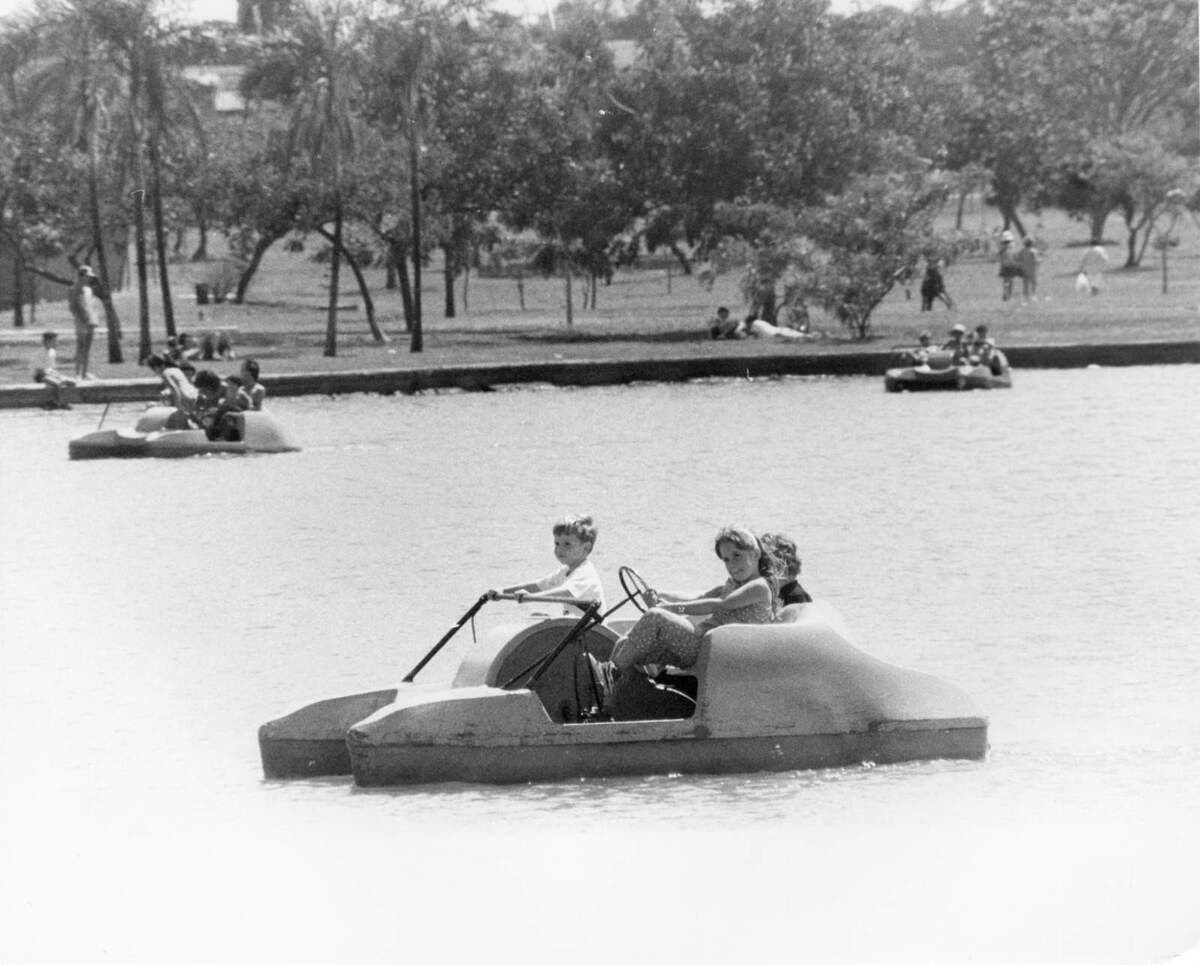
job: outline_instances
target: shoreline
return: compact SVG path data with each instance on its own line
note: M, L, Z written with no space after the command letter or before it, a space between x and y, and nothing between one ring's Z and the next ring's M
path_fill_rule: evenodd
M582 387L649 382L676 382L696 379L798 376L882 376L895 359L892 349L811 353L790 352L753 355L688 356L483 363L325 372L277 373L263 377L270 398L310 395L374 394L413 394L434 390L490 391L497 386L548 384L558 387ZM1039 345L1005 347L1005 352L1013 369L1060 368L1178 364L1200 364L1200 341ZM63 391L64 400L73 404L150 401L158 397L162 385L158 378L93 379ZM0 409L35 408L45 405L48 393L42 385L33 382L0 386Z

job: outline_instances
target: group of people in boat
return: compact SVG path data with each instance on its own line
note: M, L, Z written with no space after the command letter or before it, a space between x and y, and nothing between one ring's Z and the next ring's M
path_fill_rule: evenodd
M949 355L948 364L952 366L966 365L987 367L994 375L1001 375L1008 367L1007 359L989 334L988 326L984 324L977 325L972 333L968 333L964 325L957 323L949 329L949 338L940 346L933 345L931 333L927 330L920 332L917 347L904 350L903 357L915 366L930 366L936 354Z
M799 582L801 563L794 539L779 533L756 533L743 526L725 526L715 535L714 552L726 569L725 581L699 594L646 590L640 594L647 609L626 634L615 643L609 661L600 661L589 655L593 675L600 689L603 705L608 705L637 667L671 666L685 669L696 663L702 638L710 630L728 623L755 624L776 622L784 605L813 602ZM604 594L599 573L589 558L599 532L591 515L562 518L553 525L554 555L560 566L542 578L491 591L488 596L515 595L519 602L568 597L582 604L596 601L603 612Z
M176 411L168 422L168 428L201 428L211 441L239 441L241 429L235 414L249 410L261 410L267 390L259 379L260 367L256 359L248 358L242 362L239 373L222 377L210 369L196 370L188 358L167 352L150 354L145 363L162 380L163 388L161 395L163 403L174 407Z

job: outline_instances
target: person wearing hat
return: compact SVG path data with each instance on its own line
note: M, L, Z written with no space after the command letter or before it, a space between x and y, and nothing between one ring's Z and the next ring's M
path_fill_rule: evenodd
M953 353L955 365L959 362L966 352L965 336L966 332L965 326L960 323L955 323L949 331L950 337L941 347L941 351L949 351Z
M68 306L74 320L75 338L75 351L74 370L76 378L80 380L90 378L88 370L91 349L97 325L94 293L95 277L90 266L81 265L68 292Z

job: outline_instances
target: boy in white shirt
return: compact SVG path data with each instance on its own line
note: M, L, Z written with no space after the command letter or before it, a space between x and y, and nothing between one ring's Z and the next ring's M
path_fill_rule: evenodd
M537 580L489 591L492 599L501 594L515 594L521 603L553 598L569 597L584 602L598 601L601 613L605 608L602 584L595 566L588 558L593 550L598 530L591 516L574 516L561 519L554 524L553 529L555 557L561 565L558 569ZM564 615L577 616L577 607L564 605Z

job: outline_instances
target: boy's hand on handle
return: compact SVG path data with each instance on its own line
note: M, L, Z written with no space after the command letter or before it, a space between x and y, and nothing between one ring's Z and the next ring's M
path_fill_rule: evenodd
M656 606L661 601L658 592L651 587L642 593L642 598L647 608Z

